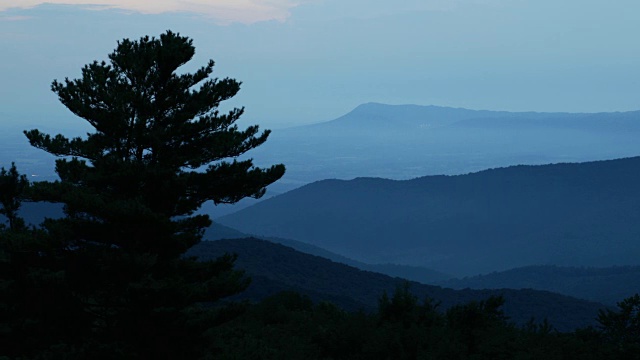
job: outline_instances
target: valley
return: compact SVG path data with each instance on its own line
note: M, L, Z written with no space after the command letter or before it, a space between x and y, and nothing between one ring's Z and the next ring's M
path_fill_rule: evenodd
M317 302L329 301L351 311L362 309L372 312L381 293L388 293L408 279L416 296L435 298L445 308L497 294L506 297L505 311L516 324L524 325L530 318L550 320L562 332L593 324L597 310L612 305L640 289L637 259L640 252L640 209L640 158L632 156L640 153L638 113L565 114L561 113L515 113L418 106L394 106L370 103L362 105L339 119L323 123L274 131L271 140L253 154L258 165L279 159L288 165L284 180L272 185L263 199L243 199L239 204L215 206L207 202L198 213L210 215L215 223L205 231L204 241L188 253L206 260L225 253L238 253L237 266L253 278L253 285L236 299L259 301L282 290L295 290ZM24 148L24 141L3 141L3 156L14 159L30 171L37 172L51 161L33 149ZM24 202L21 214L29 224L38 224L44 219L64 216L60 204Z

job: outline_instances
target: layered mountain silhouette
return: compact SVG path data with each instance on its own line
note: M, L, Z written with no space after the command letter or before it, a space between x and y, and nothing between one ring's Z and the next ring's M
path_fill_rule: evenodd
M372 264L360 262L307 243L294 240L274 237L269 237L262 239L271 242L280 244L294 249L300 252L325 258L334 262L345 264L359 269L384 274L393 277L398 277L417 282L429 284L443 281L451 279L451 275L442 273L434 270L423 267L394 264L389 263L379 264ZM249 235L214 222L206 231L203 239L207 240L240 239L251 237Z
M449 275L422 267L393 264L367 264L331 252L313 245L294 240L270 237L263 240L283 245L303 253L317 256L362 270L374 272L426 284L437 285L454 289L529 289L549 291L613 306L623 299L632 296L640 290L640 266L617 266L600 268L590 267L562 267L553 265L529 266L462 278L453 278ZM207 231L204 238L208 240L233 239L244 239L250 236L234 229L215 223Z
M283 162L287 167L287 173L283 179L269 187L268 196L288 191L311 182L329 178L350 179L357 177L378 177L401 180L427 175L454 175L519 164L544 164L562 162L579 162L627 157L640 155L640 111L605 113L550 113L473 110L448 107L367 103L336 119L312 125L274 130L266 143L247 154L261 167ZM54 157L29 145L21 131L33 128L32 122L13 116L13 125L0 135L0 165L8 168L13 160L21 172L34 176L32 180L55 180ZM255 203L248 199L236 205L213 207L206 211L218 217ZM40 128L46 132L83 136L82 129Z
M518 166L488 170L466 175L450 176L430 176L404 181L369 178L360 178L349 181L335 180L319 181L262 202L233 214L217 219L221 223L246 233L299 240L360 261L371 263L393 263L426 267L458 276L484 273L531 265L591 266L636 265L640 252L640 157L617 160L535 166Z
M360 270L319 257L299 252L291 248L270 242L253 238L228 240L204 241L189 250L188 255L198 257L203 260L215 258L225 253L234 253L238 255L236 268L245 270L252 279L250 287L235 299L245 299L257 301L281 291L295 291L309 296L314 301L330 301L347 310L375 310L383 293L392 294L397 287L403 285L406 280ZM412 282L409 289L420 299L430 298L440 303L440 309L444 310L454 305L486 299L493 294L505 297L504 312L516 324L523 325L532 319L539 321L546 319L559 331L569 331L594 324L598 312L604 305L544 291L526 290L454 290Z

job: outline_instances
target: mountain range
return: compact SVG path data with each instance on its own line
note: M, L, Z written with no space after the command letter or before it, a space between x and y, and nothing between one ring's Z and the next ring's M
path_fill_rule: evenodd
M615 160L533 166L516 166L454 176L429 176L403 181L374 178L359 178L352 180L326 180L313 183L264 201L230 215L218 218L217 222L249 234L299 240L362 262L371 263L391 263L425 267L456 276L466 276L532 265L591 266L636 265L640 249L640 178L640 157Z
M358 177L376 177L403 180L429 175L458 175L492 168L523 164L544 164L562 162L581 162L635 156L640 153L640 111L605 113L550 113L473 110L448 107L367 103L336 119L316 124L283 129L275 129L266 143L246 154L261 167L283 162L288 168L283 179L269 187L266 198L288 191L312 182L328 178L347 179ZM21 130L34 128L33 120L20 119L13 116L7 131L0 134L0 166L9 167L14 160L20 171L33 176L34 180L56 180L53 156L29 146ZM81 136L86 132L84 124L80 123L73 129L68 128L68 121L55 120L59 127L39 127L45 132ZM231 213L258 202L246 198L238 204L209 207L206 211L216 217Z

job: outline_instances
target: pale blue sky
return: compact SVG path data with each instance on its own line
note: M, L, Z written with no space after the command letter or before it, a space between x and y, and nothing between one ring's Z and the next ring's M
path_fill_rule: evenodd
M243 82L242 90L230 105L243 105L248 109L243 121L272 128L330 120L365 102L406 103L500 110L590 112L640 110L640 20L640 1L634 0L385 0L283 0L155 1L109 0L51 1L43 6L37 1L0 1L0 115L12 122L23 121L33 124L72 126L76 121L59 103L49 87L52 80L79 76L81 66L95 59L104 59L115 47L118 39L160 34L168 28L193 38L198 52L191 68L203 65L209 57L216 61L217 77L231 76ZM90 3L95 5L72 5L68 3ZM102 2L110 6L94 6Z

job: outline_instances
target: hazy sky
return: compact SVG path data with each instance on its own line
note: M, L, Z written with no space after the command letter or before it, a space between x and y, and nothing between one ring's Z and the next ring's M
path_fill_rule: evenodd
M229 106L243 105L248 109L244 121L270 128L330 120L365 102L430 104L478 109L587 112L640 110L640 20L640 0L315 0L202 0L180 1L87 0L11 1L0 0L0 115L12 122L25 121L31 124L68 125L75 122L49 90L51 80L79 76L81 67L95 59L102 60L115 48L117 40L159 34L169 29L194 38L197 54L190 68L201 66L210 58L216 61L216 77L233 77L243 82L242 90Z

